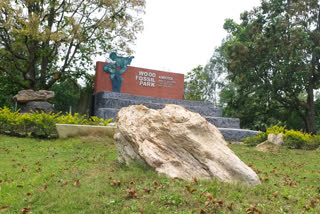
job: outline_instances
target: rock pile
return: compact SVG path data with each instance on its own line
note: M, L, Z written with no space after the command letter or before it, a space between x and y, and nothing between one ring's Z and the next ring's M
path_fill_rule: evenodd
M50 99L54 98L54 92L52 91L43 90L35 91L31 89L27 90L23 90L19 91L17 95L14 96L14 98L22 107L20 112L23 113L27 113L33 111L39 111L39 112L43 111L46 113L52 112L55 110L54 109L53 105L48 102L46 102Z

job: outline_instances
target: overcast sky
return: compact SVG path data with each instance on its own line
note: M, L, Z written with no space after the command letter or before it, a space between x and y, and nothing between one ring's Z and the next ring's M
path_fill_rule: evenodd
M215 48L221 44L222 39L226 36L226 32L223 28L224 19L231 18L239 22L240 13L246 10L250 10L254 7L260 5L260 0L166 0L146 0L146 13L143 17L144 23L144 30L138 37L136 42L134 58L131 64L133 66L139 67L185 74L199 65L205 65L209 60Z

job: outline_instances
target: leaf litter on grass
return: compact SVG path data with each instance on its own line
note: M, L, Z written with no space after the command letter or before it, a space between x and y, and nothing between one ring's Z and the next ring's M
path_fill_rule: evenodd
M290 150L284 149L277 152L264 154L246 146L231 146L232 150L246 163L257 172L262 184L255 187L250 187L192 178L190 182L170 178L157 174L151 170L136 166L127 167L117 164L117 153L112 139L105 139L101 140L74 138L63 140L45 140L41 141L28 138L14 138L0 135L0 169L0 180L1 190L0 199L1 211L20 212L31 212L35 213L44 212L76 212L80 210L89 213L101 212L110 213L228 213L300 213L305 212L320 213L320 189L319 182L320 170L319 151Z

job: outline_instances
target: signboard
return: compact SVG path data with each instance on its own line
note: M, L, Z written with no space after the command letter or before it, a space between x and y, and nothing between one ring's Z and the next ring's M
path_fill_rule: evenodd
M130 66L128 66L126 72L121 75L123 80L120 92L133 95L153 97L173 99L177 99L179 100L183 99L184 83L184 75L182 74L161 71L142 68ZM103 66L108 64L104 62L97 62L96 65L95 88L95 93L101 91L112 91L112 83L110 77L110 73L108 73L103 70Z

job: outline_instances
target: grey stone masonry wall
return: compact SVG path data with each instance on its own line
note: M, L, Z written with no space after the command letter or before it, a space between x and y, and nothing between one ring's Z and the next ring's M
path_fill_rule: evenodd
M257 134L257 132L249 130L244 130L240 129L240 120L237 118L226 118L222 117L222 108L215 108L213 104L209 102L190 101L159 98L139 96L113 92L102 91L94 94L93 111L93 115L105 119L114 118L114 121L116 121L117 113L122 107L126 107L130 105L138 105L142 104L149 108L155 109L159 109L163 108L167 104L175 104L180 105L193 112L199 113L201 115L209 122L213 124L221 130L226 140L235 141L240 141L249 136Z

